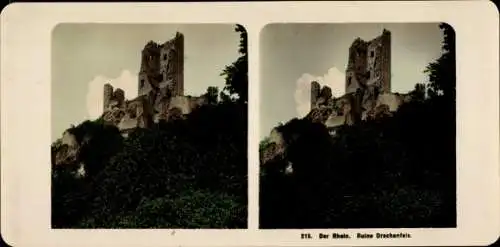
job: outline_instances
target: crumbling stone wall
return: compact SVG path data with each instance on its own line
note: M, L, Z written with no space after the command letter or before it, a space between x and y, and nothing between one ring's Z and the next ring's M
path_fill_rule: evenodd
M349 49L349 55L348 64L346 70L346 93L354 93L359 88L364 89L368 86L373 86L379 89L380 92L390 92L391 90L390 74L391 58L391 33L387 30L384 29L381 35L369 41L365 41L358 38L354 41Z
M128 133L135 128L149 128L156 122L180 118L187 114L191 113L194 109L208 103L206 96L192 97L194 96L184 96L183 71L184 73L184 36L178 32L174 38L160 45L152 41L148 42L142 51L141 60L141 67L138 78L139 96L129 101L125 99L125 94L123 90L119 88L115 89L109 84L104 85L104 106L102 118L106 122L117 126L124 134Z
M113 101L115 101L118 106L122 106L124 104L125 98L125 93L122 89L118 88L114 91L113 96Z
M350 125L358 123L361 121L378 117L388 115L397 110L400 105L410 99L409 95L395 93L391 93L390 68L391 64L391 33L384 29L381 35L369 41L365 41L359 38L355 39L349 49L349 56L346 71L345 94L338 98L333 98L332 93L330 88L326 86L322 87L315 81L311 82L311 111L305 118L312 120L314 122L322 122L328 127L332 128L344 124Z
M105 83L103 93L104 91L103 100L103 110L104 112L108 108L113 97L113 86L109 84L106 84Z
M138 89L139 95L146 95L150 93L150 91L157 87L161 79L159 74L160 64L160 46L153 41L149 41L143 49L142 54L141 66L139 74L139 82Z
M112 110L110 109L123 107L123 106L125 99L125 94L123 90L119 88L115 89L114 89L112 85L108 84L105 84L104 87L103 107L103 111Z
M169 104L168 109L170 110L174 108L181 110L182 114L186 115L191 113L194 109L200 106L208 103L208 101L205 96L177 96L172 98Z
M366 71L366 62L367 54L366 54L368 43L364 41L359 38L356 38L349 49L349 55L348 62L346 70L346 78L345 93L354 93L358 88L365 87L367 78Z
M174 39L168 41L161 46L160 51L161 55L160 64L160 73L162 79L160 83L163 87L170 85L172 89L172 95L177 96L184 95L183 69L184 61L184 37L181 33L177 33Z
M312 81L311 84L311 94L310 98L311 104L311 109L315 108L317 104L318 99L320 95L320 91L321 87L319 83L315 81Z
M168 93L174 96L184 95L184 78L183 74L184 70L184 36L177 32L175 37L161 45L151 41L146 45L142 51L141 69L139 75L139 82L138 89L139 95L148 95L150 94L157 95L161 88L168 88L170 92Z

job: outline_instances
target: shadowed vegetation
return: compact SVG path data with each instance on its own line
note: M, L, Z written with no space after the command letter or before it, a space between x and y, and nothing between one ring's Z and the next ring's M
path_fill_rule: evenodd
M442 23L441 27L445 34L442 56L428 66L425 72L429 75L430 84L418 84L411 93L413 101L403 104L393 116L364 122L353 126L342 126L333 137L329 135L328 131L324 125L310 122L304 119L293 119L276 129L283 135L286 149L283 156L261 165L260 198L260 228L394 228L417 227L456 227L456 158L455 141L456 137L455 102L455 65L454 32L450 26ZM260 151L264 150L269 145L269 139L261 141ZM283 172L284 168L292 164L294 173L288 174Z
M247 222L247 104L245 98L247 94L246 59L241 59L227 67L223 74L226 80L225 92L219 100L217 87L208 87L207 92L209 104L196 109L184 118L155 124L151 129L134 129L127 138L123 138L116 127L104 124L100 119L93 121L86 121L67 131L73 134L81 147L76 163L53 167L52 174L52 228L246 228ZM242 39L241 45L246 45L246 32L240 25L236 29ZM82 178L74 175L80 164L84 164L86 173ZM62 144L58 141L52 145L53 162L56 153ZM246 48L240 47L241 57L246 57Z

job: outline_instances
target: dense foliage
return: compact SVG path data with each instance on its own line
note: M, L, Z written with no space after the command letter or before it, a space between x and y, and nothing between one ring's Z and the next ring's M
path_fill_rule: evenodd
M76 177L74 172L79 164L56 167L52 169L52 227L57 228L246 228L247 216L247 107L246 102L230 98L218 100L218 88L209 86L207 93L210 103L199 108L182 118L165 122L160 122L150 129L135 129L127 138L123 138L116 127L107 125L100 120L86 122L67 130L76 136L77 141L81 146L78 161L84 164L87 173L81 178ZM239 82L244 76L240 75L226 79L227 88L247 82ZM246 70L246 64L238 64L235 70L240 71ZM52 144L52 156L57 150L59 143ZM233 94L238 98L240 90Z
M354 126L342 126L333 137L329 135L328 131L324 125L310 122L304 119L293 119L284 125L277 127L284 137L286 150L283 157L261 165L260 222L262 228L348 228L452 227L456 226L456 215L455 104L454 93L455 87L454 34L450 26L442 25L445 35L442 57L428 66L427 71L430 81L429 85L417 84L411 94L414 100L401 106L393 116L365 122ZM291 164L294 172L288 175L282 171ZM261 150L270 144L266 138L261 144Z
M89 150L80 154L80 160L85 161L85 167L97 167L81 179L76 178L69 172L70 168L53 170L53 227L141 228L150 227L181 228L239 228L246 227L247 190L246 113L239 104L229 102L216 105L207 105L191 113L187 119L160 123L151 129L137 129L119 143L115 143L112 138L101 139L99 144L92 143L82 146L82 150ZM106 154L101 151L103 146L121 147L118 151L100 159L93 158L97 154ZM86 122L75 129L91 126L99 129L103 123L93 122ZM109 135L117 132L111 126ZM91 139L100 137L87 134Z
M239 33L240 37L239 52L241 55L237 60L230 65L225 67L225 68L221 75L226 77L226 85L224 89L221 93L221 97L223 100L235 95L239 102L244 103L248 103L248 61L247 38L247 34L245 28L240 25L236 25L235 31Z

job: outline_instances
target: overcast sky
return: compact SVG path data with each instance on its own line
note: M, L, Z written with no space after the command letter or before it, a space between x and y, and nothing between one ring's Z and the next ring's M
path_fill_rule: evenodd
M267 26L262 30L260 40L260 92L260 139L268 136L272 128L280 122L284 123L295 117L302 117L309 112L310 82L316 79L320 84L331 86L334 96L340 96L344 94L345 80L345 70L348 58L348 50L355 38L359 37L367 41L379 36L384 28L392 32L391 64L392 76L391 83L393 92L405 93L413 89L416 83L428 82L428 78L423 72L426 66L440 56L441 52L442 33L437 23L424 24L272 24Z
M128 99L137 96L137 74L140 67L141 51L148 41L152 40L159 43L163 43L173 38L177 30L185 35L184 87L186 95L199 95L205 92L208 86L218 86L220 90L224 85L224 79L220 75L225 66L230 64L238 58L239 34L234 31L234 25L225 24L159 25L143 24L63 24L56 27L53 32L52 59L52 140L59 138L63 132L72 124L76 125L87 119L96 119L102 112L103 84L109 83L124 90Z

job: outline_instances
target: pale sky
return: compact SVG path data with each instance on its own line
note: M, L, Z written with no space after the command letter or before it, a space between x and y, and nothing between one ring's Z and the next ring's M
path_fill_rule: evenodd
M302 117L309 112L310 82L315 79L322 85L331 86L334 97L344 95L345 79L345 70L348 58L348 50L355 38L359 37L367 41L379 36L384 28L388 29L392 34L391 56L392 92L405 93L413 89L415 84L428 82L428 78L423 72L426 66L440 56L443 36L438 23L427 23L423 24L270 24L261 31L260 48L260 139L268 136L272 128L280 122L284 123L295 117Z
M148 41L152 40L159 43L172 39L177 31L184 34L185 57L184 64L184 85L185 95L199 95L205 93L208 86L216 86L221 90L224 85L224 79L220 74L225 66L235 61L238 57L239 34L233 30L236 25L224 24L195 24L183 25L161 24L62 24L53 29L52 58L52 141L60 137L63 131L69 128L71 124L78 124L85 120L97 118L102 112L103 84L109 83L124 90L127 99L131 99L137 96L137 74L140 67L141 52Z

